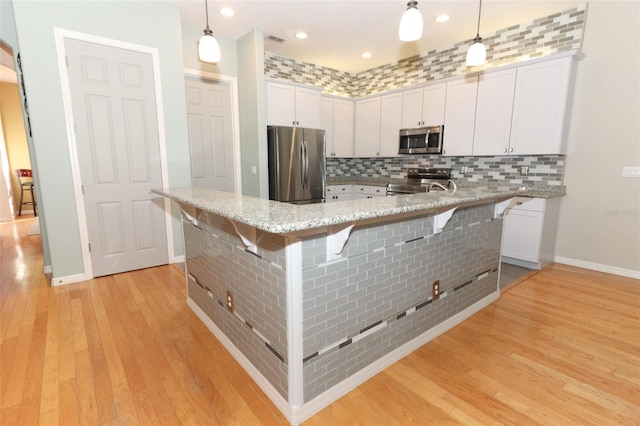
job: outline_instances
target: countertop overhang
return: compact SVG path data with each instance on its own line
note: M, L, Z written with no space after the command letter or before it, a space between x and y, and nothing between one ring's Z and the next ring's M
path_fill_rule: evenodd
M302 205L296 205L198 187L176 187L164 189L152 189L152 192L166 197L182 204L216 214L270 233L281 234L292 233L330 226L363 221L408 214L436 214L455 207L460 208L492 202L499 202L515 197L547 198L565 195L565 186L541 186L526 188L514 186L478 186L476 187L459 188L454 192L435 191L427 193L393 196Z

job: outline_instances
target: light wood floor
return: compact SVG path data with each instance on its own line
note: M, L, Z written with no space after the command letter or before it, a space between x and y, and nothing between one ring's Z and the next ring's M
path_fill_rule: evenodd
M184 275L178 267L168 266L117 275L60 287L50 287L44 274L39 236L26 236L31 220L0 224L1 247L0 322L0 425L178 424L233 425L284 425L286 420L185 304ZM309 426L346 425L502 424L578 425L638 424L640 420L640 281L559 265L554 265L510 287L497 302L382 372L304 423Z

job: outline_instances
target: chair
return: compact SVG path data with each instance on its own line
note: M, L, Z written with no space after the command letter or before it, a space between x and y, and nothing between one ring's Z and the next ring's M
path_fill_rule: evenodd
M37 204L34 192L35 188L32 175L32 169L17 169L16 172L17 178L21 189L20 198L19 211L18 216L21 216L22 208L23 205L33 205L34 216L37 216ZM30 191L31 197L31 201L24 201L24 194L25 190Z

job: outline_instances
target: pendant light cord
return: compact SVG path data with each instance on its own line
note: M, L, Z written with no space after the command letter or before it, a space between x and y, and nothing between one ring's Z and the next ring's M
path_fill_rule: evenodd
M206 28L209 29L208 16L208 2L209 1L205 0L206 19Z
M479 5L479 15L477 29L477 37L479 37L479 31L481 16L481 14L482 0L480 0Z

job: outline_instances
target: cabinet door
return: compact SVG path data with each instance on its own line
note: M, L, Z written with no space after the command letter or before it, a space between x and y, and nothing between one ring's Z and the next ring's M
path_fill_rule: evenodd
M474 76L452 81L447 84L443 142L443 154L449 156L461 156L472 155L476 105L478 77Z
M296 126L317 129L321 128L320 97L321 99L320 91L313 89L308 89L300 87L295 87L295 94Z
M354 151L354 102L350 100L337 99L333 99L333 121L334 125L333 144L333 152L335 157L343 157L348 158L353 157Z
M422 87L417 89L407 90L403 92L402 107L402 121L401 128L411 128L423 126L422 119L422 113L423 91Z
M544 213L540 212L514 209L507 209L505 212L503 226L502 255L513 258L535 263L539 262L540 248Z
M333 99L328 97L322 96L321 99L321 106L320 110L321 122L321 129L325 130L325 142L326 144L325 149L326 153L326 157L334 156L334 134L333 111L333 107L334 103Z
M564 154L564 139L565 113L568 99L571 76L572 58L568 57L546 62L519 67L517 72L511 141L514 155L549 154Z
M446 83L437 84L428 86L423 89L423 98L422 119L425 126L438 126L444 124L446 93Z
M505 155L509 153L509 145L516 75L516 69L484 74L479 77L473 149L473 155Z
M274 125L291 126L295 125L295 86L272 82L266 82L267 98L267 121L269 125Z
M355 136L354 153L355 157L376 157L379 153L381 100L379 96L372 98L364 99L356 102L355 109Z
M403 93L396 93L388 95L381 96L380 133L380 140L379 155L383 157L391 157L398 156L399 142L399 132L402 122Z

